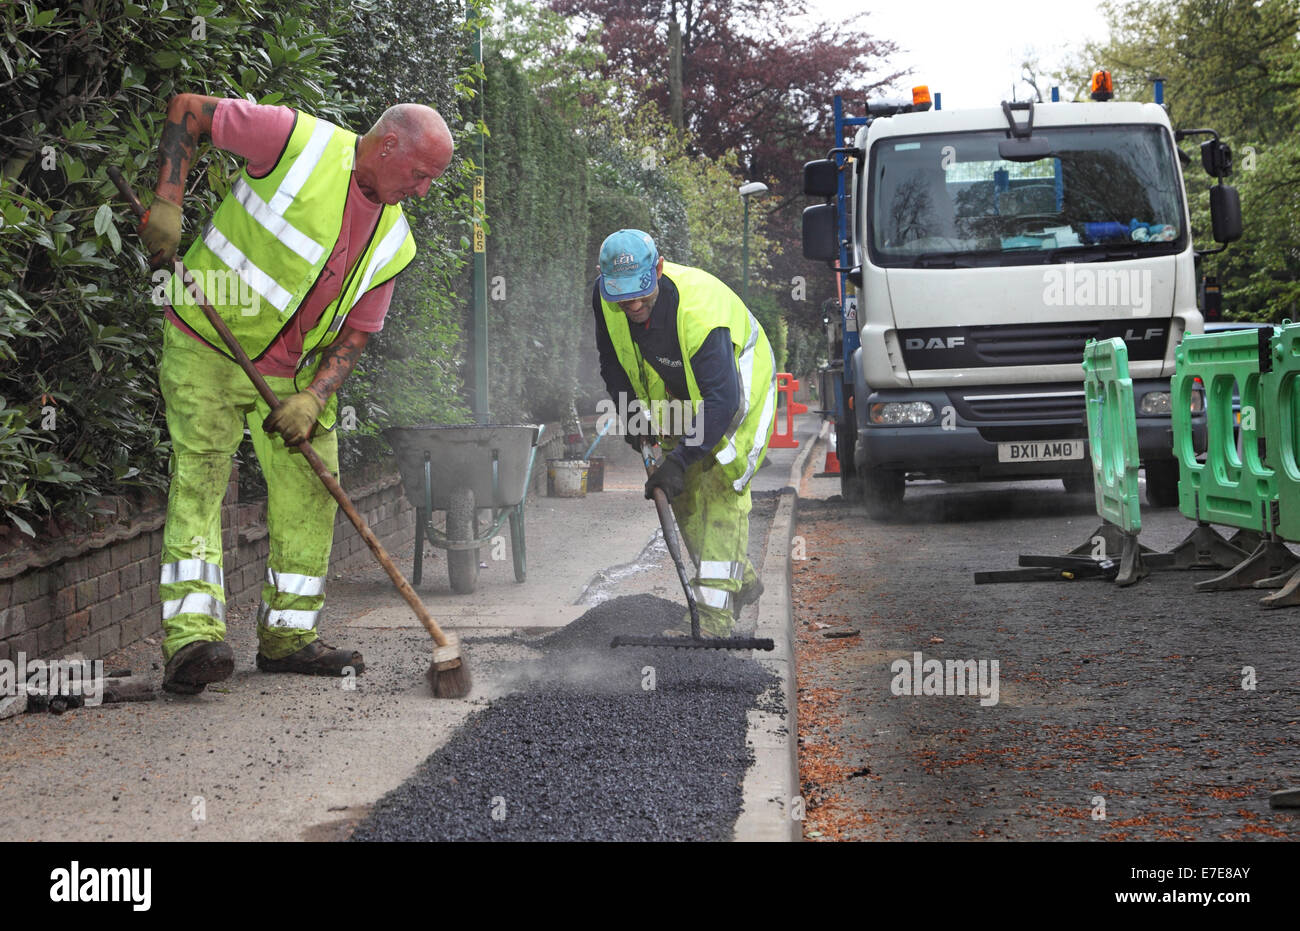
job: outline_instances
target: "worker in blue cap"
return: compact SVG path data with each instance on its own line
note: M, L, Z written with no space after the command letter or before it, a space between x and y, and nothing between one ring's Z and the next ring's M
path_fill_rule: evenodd
M693 579L702 633L717 637L729 636L739 609L757 599L763 590L748 556L749 483L762 462L773 427L776 406L774 353L762 328L737 295L720 280L703 270L664 261L648 233L626 228L606 237L599 254L600 275L593 286L592 299L602 378L619 411L640 411L620 425L627 440L638 451L650 432L659 438L667 454L645 484L647 500L659 486L668 498L697 573Z

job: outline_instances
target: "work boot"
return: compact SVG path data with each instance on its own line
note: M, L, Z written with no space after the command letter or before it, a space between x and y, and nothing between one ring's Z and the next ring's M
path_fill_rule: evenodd
M177 694L192 695L202 692L208 684L226 679L233 673L234 665L233 651L224 641L194 641L180 648L166 665L162 686L164 690Z
M259 651L256 657L256 667L263 672L286 672L336 677L348 674L344 671L350 666L354 676L364 673L363 657L359 652L344 648L340 649L328 646L319 640L314 640L290 655L279 659L269 659Z
M764 586L760 579L756 578L751 584L745 585L741 588L736 598L737 613L744 607L758 601L764 592Z

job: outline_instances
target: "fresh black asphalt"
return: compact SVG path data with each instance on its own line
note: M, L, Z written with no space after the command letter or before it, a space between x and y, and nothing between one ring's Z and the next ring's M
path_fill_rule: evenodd
M615 633L652 636L680 622L686 609L681 601L640 594L603 602L563 629L533 644L545 652L540 658L506 673L516 690L476 713L402 785L379 801L351 838L364 841L548 840L728 840L740 810L742 781L753 756L746 744L747 712L758 705L780 701L775 679L746 653L688 649L608 647Z

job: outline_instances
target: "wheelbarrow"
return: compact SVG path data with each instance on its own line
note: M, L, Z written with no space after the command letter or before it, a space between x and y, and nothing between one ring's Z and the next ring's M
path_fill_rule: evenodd
M424 540L446 550L451 590L463 595L474 591L479 569L479 548L490 543L508 518L515 578L518 583L526 579L524 504L543 427L539 425L452 425L387 428L383 433L397 455L404 493L417 510L414 564L411 583L417 586L421 583ZM446 511L445 531L433 526L433 511ZM482 511L491 513L486 520L479 519Z

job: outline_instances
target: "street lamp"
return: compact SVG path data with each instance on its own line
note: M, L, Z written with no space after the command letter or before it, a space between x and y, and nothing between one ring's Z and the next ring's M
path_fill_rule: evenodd
M768 187L760 182L748 182L737 188L744 204L744 213L742 247L742 300L747 306L748 302L748 287L749 275L748 252L749 199L753 195L760 195L769 191Z

